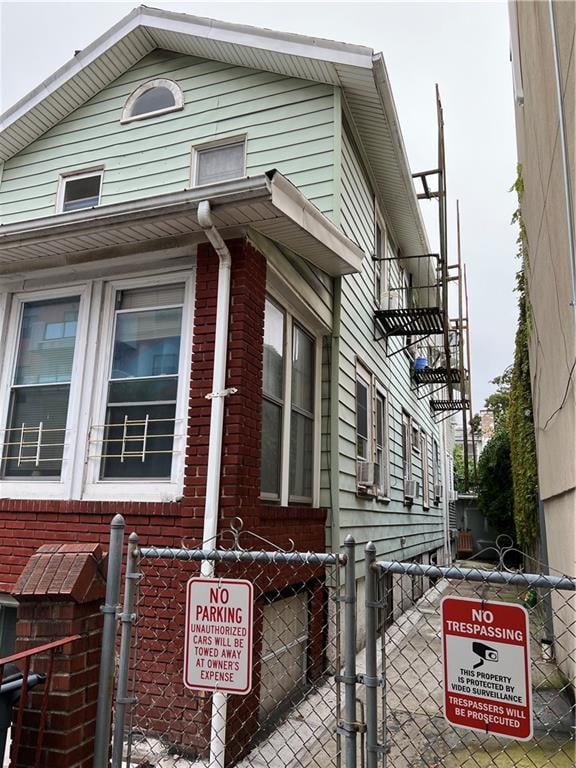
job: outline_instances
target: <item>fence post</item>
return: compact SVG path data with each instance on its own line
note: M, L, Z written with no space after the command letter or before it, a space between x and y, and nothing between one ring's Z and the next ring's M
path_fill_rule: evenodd
M126 569L124 600L121 616L121 636L119 666L114 722L114 728L112 748L112 768L120 768L122 759L126 706L133 701L127 697L132 626L135 618L134 605L137 582L140 576L136 571L138 552L138 535L134 532L129 535Z
M121 572L125 521L123 517L117 513L111 523L109 544L105 602L100 611L104 614L97 708L95 731L94 768L104 768L108 765L110 746L111 712L113 688L115 643Z
M366 768L377 768L381 751L378 742L378 718L377 687L379 683L377 676L377 601L376 574L372 567L376 557L376 551L374 543L370 542L366 545L365 554L365 615L366 635L365 658L365 671L364 684L366 688L366 741L367 751Z
M356 592L355 557L355 539L349 534L345 540L344 546L347 558L345 569L345 603L344 650L344 691L345 697L344 708L345 764L346 768L356 768L357 741L356 732Z

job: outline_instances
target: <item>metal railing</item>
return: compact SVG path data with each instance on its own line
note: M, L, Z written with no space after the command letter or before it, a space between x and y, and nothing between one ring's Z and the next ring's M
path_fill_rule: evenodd
M8 730L12 720L13 703L17 703L17 712L12 734L10 751L12 764L16 764L21 743L25 710L28 702L29 692L35 685L42 684L43 688L40 706L40 716L36 726L36 745L26 743L26 747L34 747L34 768L40 768L48 712L47 710L53 675L55 654L65 646L80 639L80 635L75 635L28 649L0 659L0 678L2 682L0 690L0 697L10 697L10 701L3 701L3 713L6 721L0 724L0 761L4 754ZM41 673L31 673L32 658L47 655L47 661L43 662L46 666L46 671ZM23 662L23 670L13 669L5 678L4 673L8 665L14 666L18 662Z

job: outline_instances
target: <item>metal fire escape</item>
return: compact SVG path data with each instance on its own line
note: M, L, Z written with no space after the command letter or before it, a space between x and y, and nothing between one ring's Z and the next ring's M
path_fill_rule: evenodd
M457 241L458 259L456 264L448 264L447 229L447 200L443 111L437 84L436 97L438 135L438 159L436 168L412 174L420 182L423 190L416 195L419 200L438 200L440 253L409 256L400 256L401 261L408 258L417 260L419 276L430 274L429 261L435 260L435 280L419 280L416 286L390 289L389 307L375 310L375 325L379 332L374 338L405 337L405 344L398 349L386 353L388 357L406 349L424 348L422 342L426 341L426 355L414 361L412 377L415 388L426 390L418 399L429 399L431 409L437 421L442 421L461 411L464 435L467 435L468 416L471 412L470 351L466 273L462 268L459 203L457 201ZM451 282L457 282L458 298L458 317L451 319L449 315L449 286ZM468 488L468 452L465 438L465 475ZM374 261L395 261L396 257L374 255ZM473 441L474 468L476 464L475 446ZM395 290L399 293L396 299L391 300ZM466 293L464 310L463 286Z
M439 398L430 397L430 408L436 414L445 414L444 419L458 411L465 413L470 410L470 402L468 396L469 378L465 363L465 334L467 327L464 322L462 300L462 271L460 246L459 213L458 214L458 263L449 265L447 254L447 215L445 153L443 111L438 88L436 85L436 97L438 132L438 168L413 174L413 178L419 179L422 185L422 192L417 195L418 199L438 199L440 251L438 269L438 278L440 298L439 309L442 321L436 344L429 345L426 367L414 369L413 380L417 387L436 384L436 388L431 394L441 393ZM449 319L449 282L457 281L459 300L459 314L457 319ZM429 179L436 176L437 186L435 191L430 188Z

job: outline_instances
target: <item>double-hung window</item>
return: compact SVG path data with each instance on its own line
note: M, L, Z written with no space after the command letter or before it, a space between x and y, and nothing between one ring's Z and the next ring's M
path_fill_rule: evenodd
M67 437L67 418L79 313L80 295L67 297L24 302L21 307L15 365L13 369L5 433L2 472L3 479L17 478L60 479Z
M41 493L44 498L59 498L65 495L73 467L75 443L75 427L79 404L79 381L85 346L87 295L86 286L75 286L70 288L4 296L6 327L2 376L0 380L0 440L1 444L0 495L16 497ZM34 491L36 484L43 490Z
M101 479L137 478L170 479L171 473L180 354L184 284L178 284L118 291L116 295L116 306L114 322L114 337L108 384L103 450L100 472Z
M386 228L379 213L377 205L375 205L374 249L374 298L376 307L380 309L391 309L389 279L390 273L389 248Z
M360 493L373 495L383 498L387 497L389 487L388 480L387 402L387 398L383 390L378 387L372 374L358 363L356 370L356 471L357 487Z
M441 501L443 493L443 488L440 457L440 450L438 441L434 438L433 443L432 472L432 478L434 499L434 503L437 504Z
M277 303L267 298L265 308L262 409L261 498L287 503L312 503L315 495L315 477L316 461L317 345L315 337L311 334Z
M294 323L292 330L291 408L290 421L290 455L289 496L291 501L311 502L313 493L314 443L315 370L316 366L315 358L316 352L314 339L300 326Z
M409 415L406 411L402 411L402 453L403 475L405 490L407 485L412 479L412 430L411 419Z
M364 469L360 464L372 462L372 436L373 432L372 417L372 386L371 375L362 367L358 365L356 375L356 456L359 468L359 484L363 484L360 476L363 471L370 474L370 470ZM364 484L373 485L373 481L364 480Z
M261 490L264 497L278 500L281 495L282 443L282 434L284 407L285 332L285 313L275 304L267 299L265 314L263 365L262 443L261 460Z
M103 312L105 319L103 333L106 344L97 360L99 368L98 396L89 435L88 493L96 498L118 496L118 482L128 483L122 492L131 495L130 485L138 484L138 494L144 497L173 498L177 493L183 469L187 386L184 374L187 369L187 351L190 346L189 323L183 323L183 318L188 317L190 301L185 280L166 277L155 280L121 281L106 287Z
M387 398L383 391L377 388L376 395L376 419L375 442L376 463L378 468L377 475L376 489L379 497L387 497L389 492L388 442L388 429Z

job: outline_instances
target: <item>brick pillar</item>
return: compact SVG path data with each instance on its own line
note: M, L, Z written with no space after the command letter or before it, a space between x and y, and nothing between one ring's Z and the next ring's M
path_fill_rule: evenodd
M91 768L93 762L95 725L102 632L102 616L99 609L105 595L104 556L98 544L53 544L40 547L27 563L12 593L19 602L17 632L17 651L22 651L73 635L80 634L81 638L56 651L52 679L49 691L42 761L45 768ZM41 686L31 693L25 714L16 768L28 768L33 765L42 693ZM48 654L31 658L31 672L47 672Z

